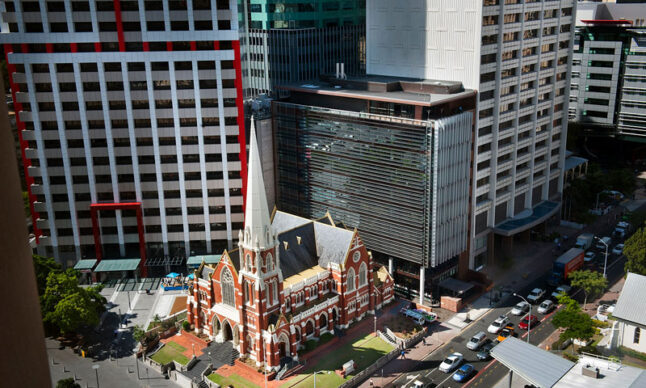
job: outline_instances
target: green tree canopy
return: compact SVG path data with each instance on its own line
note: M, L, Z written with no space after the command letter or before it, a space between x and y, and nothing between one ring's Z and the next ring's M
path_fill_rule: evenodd
M591 339L595 332L593 322L589 315L581 311L581 309L577 302L568 296L563 295L559 297L559 303L565 304L565 308L562 309L555 313L552 320L552 324L556 327L566 329L559 337L563 340L574 338L572 339L586 340Z
M584 270L578 270L570 273L568 277L572 286L581 288L585 294L584 306L587 302L587 298L595 296L604 291L607 286L607 279L600 273L596 271Z
M624 250L623 252L627 259L625 266L625 273L630 272L642 275L646 275L646 228L641 227L632 236L625 241Z
M75 382L74 377L69 377L71 378L62 379L57 382L56 387L57 388L82 388L80 387L82 386Z
M78 280L76 276L76 271L69 270L61 273L51 272L47 279L47 285L44 293L41 297L41 306L44 322L57 328L62 332L73 332L85 325L97 325L101 314L105 309L106 299L100 294L101 286L83 288L78 285Z
M62 270L60 264L56 263L53 258L48 258L36 255L33 255L33 262L36 276L38 291L39 296L43 295L47 284L47 279L50 273L60 273Z

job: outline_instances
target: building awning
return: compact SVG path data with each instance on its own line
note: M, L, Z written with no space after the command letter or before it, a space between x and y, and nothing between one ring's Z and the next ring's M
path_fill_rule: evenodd
M494 227L494 233L503 236L511 236L529 229L543 222L556 213L560 207L560 203L551 201L543 201L530 210L522 212L514 218L505 221Z
M454 278L447 278L439 283L439 287L452 291L456 295L462 295L464 294L474 287L474 285Z
M199 266L202 262L203 261L207 264L215 264L219 263L220 260L222 255L201 255L199 256L190 256L187 261L186 265L189 266L195 266L195 267Z
M588 163L588 160L584 158L575 156L568 156L565 160L565 164L564 169L565 171L569 171L581 165Z
M541 388L551 388L576 364L559 356L551 353L517 338L510 337L496 346L491 350L491 354L495 359L534 386Z
M137 258L133 258L129 259L102 260L97 266L94 272L106 272L127 271L136 270L138 267L141 259Z
M97 261L96 259L82 259L84 260L80 260L75 264L74 269L79 270L91 270L95 265Z

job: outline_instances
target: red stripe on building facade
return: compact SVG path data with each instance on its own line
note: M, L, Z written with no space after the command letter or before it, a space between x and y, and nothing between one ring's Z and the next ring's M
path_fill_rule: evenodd
M173 44L172 42L168 42L166 43L167 49L167 51L173 51Z
M119 52L125 52L125 43L123 25L120 4L120 0L113 0L114 8L115 19L117 30L119 45Z
M49 53L54 53L54 51L53 44L51 43L46 43L46 52Z
M212 42L214 43L214 50L220 50L220 43L221 42L217 41Z
M70 43L70 49L72 53L74 53L78 52L78 47L77 43Z
M28 147L28 143L23 137L22 132L27 129L25 123L20 120L19 113L23 108L21 103L16 100L16 93L20 91L18 84L14 82L13 75L16 71L16 66L8 61L8 55L14 51L12 44L5 44L4 48L8 74L12 97L14 104L15 119L17 125L19 142L20 146L26 184L34 234L38 244L40 238L43 234L36 223L39 217L39 213L35 211L34 204L37 199L36 195L32 192L32 186L35 182L34 178L29 175L29 169L32 165L31 159L26 157L26 150ZM26 43L21 46L23 52L28 52Z
M191 41L190 43L190 47L191 51L196 51L196 43L195 41Z
M237 40L232 42L232 47L234 51L235 84L236 90L236 105L238 109L237 122L239 129L238 138L238 142L240 146L239 158L241 163L241 169L240 173L242 181L243 207L243 213L244 211L244 204L246 204L247 169L246 142L246 136L244 112L241 63L240 42Z

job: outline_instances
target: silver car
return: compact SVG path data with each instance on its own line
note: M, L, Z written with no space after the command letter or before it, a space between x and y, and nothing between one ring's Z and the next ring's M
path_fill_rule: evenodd
M474 351L478 350L483 344L487 342L487 338L485 332L481 331L480 331L472 337L466 345L467 348Z

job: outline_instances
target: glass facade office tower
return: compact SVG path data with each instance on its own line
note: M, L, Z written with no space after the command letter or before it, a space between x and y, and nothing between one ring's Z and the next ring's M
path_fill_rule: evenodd
M578 5L576 31L572 68L572 90L570 98L570 120L578 122L587 134L616 136L620 139L642 141L646 136L646 4L612 4L582 3Z
M19 130L34 226L39 252L71 265L81 257L130 257L186 255L192 252L218 252L232 245L233 237L242 226L246 163L237 0L140 1L3 1L2 5L0 42L4 43Z
M400 292L410 297L424 293L428 298L441 278L455 274L460 254L466 251L469 202L470 162L473 127L475 92L462 90L460 83L449 83L452 93L440 94L432 88L431 83L406 81L385 77L369 77L300 85L284 87L290 96L272 103L277 161L278 209L311 217L320 217L329 211L333 219L351 228L358 228L365 243L380 262L388 262L390 258L403 258L408 265L398 265L399 274L404 276L396 282ZM421 276L421 291L420 282L409 280ZM427 273L428 266L439 270ZM429 286L424 288L426 276Z
M336 63L343 63L346 75L365 74L365 1L334 1L314 0L307 2L297 1L243 0L242 5L246 10L241 10L241 24L245 25L244 45L243 49L245 96L252 98L264 93L274 92L277 85L294 82L316 80L320 74L335 72Z
M543 1L529 0L465 0L457 4L439 0L418 1L410 0L371 0L367 9L367 73L404 77L435 78L462 82L465 87L479 91L476 124L478 131L475 141L474 178L471 195L470 268L478 270L494 259L494 248L509 249L513 243L513 237L522 233L527 237L532 228L558 214L563 186L571 58L574 33L574 17L577 3L572 0Z

